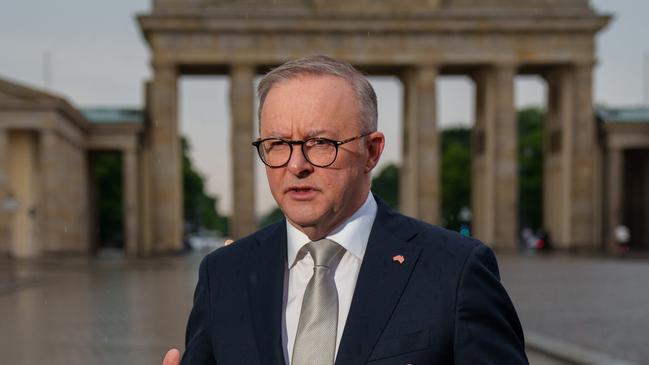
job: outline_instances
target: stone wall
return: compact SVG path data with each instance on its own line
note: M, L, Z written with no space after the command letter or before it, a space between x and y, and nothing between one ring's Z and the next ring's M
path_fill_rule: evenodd
M44 243L44 249L48 252L88 252L91 248L89 242L89 226L94 223L89 221L88 168L86 152L80 139L75 141L65 137L57 130L45 130L41 136L42 170L44 183L43 188L44 192L42 201L45 221L43 223L47 239ZM64 120L57 120L62 124Z

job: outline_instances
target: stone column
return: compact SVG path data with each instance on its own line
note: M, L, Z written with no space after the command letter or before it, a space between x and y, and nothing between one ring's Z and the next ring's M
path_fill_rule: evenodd
M474 132L474 156L479 156L473 164L472 198L473 196L475 236L496 248L508 250L516 248L518 237L518 129L517 117L514 101L514 78L516 74L516 67L512 64L500 64L477 71L475 76L477 96L476 132Z
M601 186L597 181L601 176L600 165L592 100L592 66L588 64L555 67L547 76L549 95L548 115L546 119L544 170L544 223L549 232L555 246L561 248L600 247L601 243Z
M608 208L606 236L607 249L611 252L615 252L617 246L614 234L615 229L621 222L624 197L624 175L623 171L624 159L622 148L614 147L609 150L608 157L608 166L607 195L608 199L607 206Z
M495 180L494 153L494 114L493 107L496 94L493 71L485 67L477 71L473 76L476 93L475 115L476 121L472 131L472 179L471 184L472 218L472 227L473 235L488 244L492 244L495 239L494 232L496 216L493 211L495 197L493 193Z
M123 198L124 235L125 251L128 256L134 257L139 253L138 226L139 228L138 215L138 172L137 155L135 147L122 150L122 158Z
M138 221L139 225L138 227L140 247L138 251L139 255L146 257L152 254L154 248L153 235L154 237L153 215L152 172L151 132L145 132L139 137L138 170L138 180L139 184L138 189L138 210L139 214ZM152 104L152 81L145 82L144 95L146 110L146 115L150 117L152 114L151 110ZM150 119L145 121L150 128Z
M39 222L41 242L44 250L52 252L60 250L62 246L60 230L63 225L60 216L60 204L65 204L59 199L61 188L60 178L62 171L60 171L58 162L61 161L59 154L58 137L53 129L44 129L40 134L40 152L39 156L40 164L40 197L37 208L37 213L39 216Z
M438 73L437 67L433 65L421 65L406 70L402 78L404 85L404 123L403 160L400 179L400 209L404 213L434 224L440 224L440 207L439 138L436 126L436 80Z
M0 128L0 252L6 252L10 250L10 233L9 229L10 225L9 221L10 217L9 207L4 205L9 202L5 200L8 198L9 188L9 172L8 168L9 160L9 132L4 128Z
M151 146L151 161L152 215L154 252L169 251L175 251L182 249L182 232L183 218L181 156L180 139L178 124L177 105L178 94L177 89L177 71L175 65L167 64L154 64L154 78L151 84L150 107L151 126L150 130Z
M555 68L547 73L546 78L548 86L548 105L545 118L544 133L544 150L543 195L544 227L548 232L554 246L560 248L568 248L570 240L570 224L569 213L571 209L570 188L573 173L570 164L572 154L571 143L574 133L574 125L570 122L574 113L574 76L570 69L564 66Z
M254 84L255 68L251 65L236 64L231 66L230 71L231 84L230 95L230 102L232 122L231 141L232 170L233 208L230 223L230 237L237 239L253 232L257 227L255 212L254 163L255 154L251 143L253 139L254 121Z
M38 184L40 182L37 162L38 158L36 133L30 131L19 131L12 136L12 152L10 164L11 175L10 188L18 204L13 214L12 225L12 255L17 258L32 258L40 256L42 249L42 244L38 232L38 213L37 204L39 203Z
M517 68L513 65L497 65L494 70L495 85L496 93L494 109L495 114L493 126L495 159L494 164L494 181L495 227L494 231L495 235L494 246L498 248L515 249L517 245L519 227L518 222L519 203L518 136L518 127L517 114L514 101L514 80Z
M597 135L592 96L592 63L585 63L572 66L575 81L574 98L575 106L573 118L574 124L572 156L570 167L573 173L571 181L571 197L572 206L570 212L570 242L574 247L601 248L601 229L600 214L601 206L599 186L597 182L601 175L598 169L598 158Z

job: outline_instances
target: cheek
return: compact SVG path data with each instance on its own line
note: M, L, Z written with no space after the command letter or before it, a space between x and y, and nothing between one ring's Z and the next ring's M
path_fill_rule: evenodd
M282 174L278 169L274 169L266 168L266 173L269 187L273 196L277 199L282 189Z
M320 180L326 194L325 194L330 201L335 201L342 200L345 192L349 190L351 184L354 184L356 179L353 176L351 171L345 170L334 170L329 172L331 173L321 175Z

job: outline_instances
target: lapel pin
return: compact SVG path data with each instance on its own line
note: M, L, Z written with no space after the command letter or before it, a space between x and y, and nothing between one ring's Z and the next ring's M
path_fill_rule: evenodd
M398 262L399 264L403 264L404 260L405 262L405 257L404 259L403 255L397 255L392 258L394 262Z
M224 244L226 246L227 246L233 243L235 241L231 239L229 239L225 241Z

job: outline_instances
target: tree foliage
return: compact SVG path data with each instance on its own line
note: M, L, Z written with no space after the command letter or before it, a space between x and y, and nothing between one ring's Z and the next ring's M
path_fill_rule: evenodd
M115 152L92 153L91 158L94 181L98 221L98 238L101 246L118 247L123 247L123 208L122 197L123 193L122 180L122 160L120 154ZM193 232L203 229L220 231L224 235L228 235L228 218L217 213L218 199L206 193L205 186L205 178L195 170L189 157L190 146L186 139L182 138L183 204L183 214L186 232Z
M119 153L115 152L94 152L90 154L92 179L93 177L95 204L96 204L97 224L97 234L98 244L103 247L123 247L124 242L123 231L123 202L122 197L123 193L122 180L122 161Z
M520 222L521 228L525 227L529 227L535 230L542 228L543 172L543 125L544 113L541 108L533 107L523 109L518 113L519 125L519 171L520 175L519 200Z
M182 158L183 180L183 213L186 224L186 228L191 232L195 232L201 229L215 230L220 232L224 235L229 234L228 223L228 218L219 214L217 210L218 199L206 193L205 182L205 178L196 171L189 157L190 147L188 140L184 137L182 139Z
M387 203L387 205L396 210L399 210L399 168L396 164L392 163L385 166L372 180L372 191Z
M459 230L461 225L469 222L463 221L460 215L462 208L471 208L471 144L471 129L467 128L458 127L441 130L441 185L442 225L450 229Z

